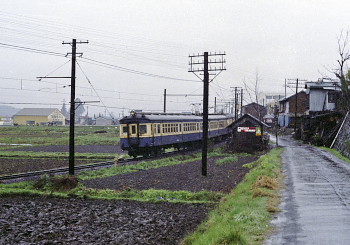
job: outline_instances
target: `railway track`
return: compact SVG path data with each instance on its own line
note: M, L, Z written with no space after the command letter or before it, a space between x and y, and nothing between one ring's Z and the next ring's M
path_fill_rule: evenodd
M49 169L29 172L12 174L10 175L4 175L0 176L0 181L9 180L13 180L17 179L24 178L39 176L46 174L53 174L66 173L70 172L68 167L63 167L61 168ZM180 150L175 150L173 151L160 154L162 155L154 156L141 157L131 158L124 158L118 159L118 164L126 164L129 162L136 162L144 160L148 160L157 159L157 158L169 156L180 152ZM87 164L75 166L75 171L80 171L90 169L101 168L110 166L115 164L115 161L108 161L104 162L101 162L89 164Z

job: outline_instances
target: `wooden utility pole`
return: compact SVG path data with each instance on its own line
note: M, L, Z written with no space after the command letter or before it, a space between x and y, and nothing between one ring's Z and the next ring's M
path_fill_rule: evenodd
M297 119L298 101L298 89L300 84L298 83L301 81L305 82L308 80L302 80L298 78L294 79L289 79L287 80L294 81L296 82L294 83L289 83L289 85L295 85L296 90L295 95L295 109L294 118L295 116L294 125L294 133L296 132L297 124L298 120Z
M207 158L208 138L208 105L209 89L209 85L208 56L208 52L204 52L204 75L203 102L203 126L202 147L202 174L203 176L207 176Z
M200 55L190 55L190 67L189 71L194 73L199 72L203 72L204 77L203 78L203 123L202 146L202 175L207 177L207 159L208 137L208 111L209 89L209 76L218 74L209 74L209 72L220 72L227 69L224 66L225 61L223 57L226 53L216 53L212 54L212 53L205 52ZM209 56L221 56L221 59L217 60L209 60ZM209 69L209 64L219 64L222 66L212 68L211 66ZM195 61L192 59L203 57L203 61ZM204 66L201 68L195 68L196 65Z
M284 108L284 127L286 127L286 108ZM287 79L285 79L285 98L284 99L288 98L287 97L287 93L286 91L287 85Z
M296 92L295 96L296 94L295 103L295 118L294 129L294 133L296 132L297 124L297 118L298 102L298 90L299 80L297 77L296 82Z
M234 88L234 116L235 120L237 120L239 115L238 114L239 93L238 90L240 87L232 87L230 88ZM241 108L242 106L243 94L243 90L241 87Z
M82 41L78 42L74 38L71 43L64 42L61 44L68 44L72 46L72 51L71 55L72 55L71 76L71 83L70 114L70 126L69 147L69 175L74 175L74 166L75 168L74 160L75 150L74 135L75 113L75 90L76 68L76 44L88 43L88 41L80 42Z
M240 115L242 118L242 114L243 100L243 88L241 88L241 100L240 111Z

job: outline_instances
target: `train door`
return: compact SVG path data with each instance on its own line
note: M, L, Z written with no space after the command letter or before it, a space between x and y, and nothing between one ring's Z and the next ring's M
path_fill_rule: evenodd
M138 124L129 124L129 144L132 145L138 145L139 143L138 128Z
M158 146L161 145L161 127L160 123L157 123L153 124L153 144L154 146Z

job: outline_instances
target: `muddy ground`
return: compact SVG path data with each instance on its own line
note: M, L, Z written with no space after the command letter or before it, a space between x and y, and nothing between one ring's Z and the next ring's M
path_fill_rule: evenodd
M194 192L205 190L219 192L230 192L243 178L249 169L242 166L245 164L256 160L258 157L247 156L249 157L238 157L238 160L234 163L218 165L214 161L219 158L212 158L208 159L208 174L206 178L201 175L201 161L196 161L177 165L158 168L145 171L139 171L135 173L130 173L99 179L84 181L84 185L91 188L106 189L114 189L118 190L130 188L142 190L151 188L155 189L178 190L186 190Z
M74 199L66 199L31 197L21 196L23 197L0 197L0 244L179 244L182 239L196 228L207 216L210 207L205 204L195 204L147 203L141 202ZM105 188L121 190L126 188L145 189L157 189L199 191L206 190L226 193L231 191L242 179L249 170L241 165L257 159L259 157L239 157L237 162L219 165L215 163L216 158L210 158L208 162L208 177L201 176L201 161L194 162L125 174L106 178L84 181L83 184L91 188ZM34 166L35 164L51 168L58 162L36 159L31 162L14 163L14 166ZM5 163L9 164L9 160L5 159Z
M29 172L55 168L68 167L68 158L63 160L51 159L42 159L4 158L0 158L0 175ZM106 145L78 145L74 147L76 153L114 153L119 154L123 153L118 146ZM44 152L69 152L69 146L65 145L59 145L53 146L24 147L7 149L2 149L2 151L21 151ZM75 160L76 165L98 162L99 161L93 160Z
M1 159L0 157L0 175L4 175L17 173L21 173L37 171L41 170L59 168L64 167L68 167L69 163L68 159L64 160L46 159ZM75 160L75 165L78 165L90 163L97 162L96 160Z
M71 199L45 198L35 197L1 197L0 202L0 244L92 244L170 244L178 244L184 236L194 230L206 217L209 207L208 205L157 203L148 203L128 201L114 201Z

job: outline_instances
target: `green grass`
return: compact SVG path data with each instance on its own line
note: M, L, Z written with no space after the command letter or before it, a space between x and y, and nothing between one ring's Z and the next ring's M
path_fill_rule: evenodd
M216 164L219 165L223 164L236 162L238 159L237 155L232 155L234 156L229 156L224 158L218 159L216 160Z
M17 127L0 127L0 143L13 144L31 144L35 146L42 145L67 145L69 142L69 126L56 126L52 127L44 126L19 126ZM119 141L119 129L114 126L75 126L75 145L92 145L96 144L101 145L116 145ZM96 133L96 131L105 131L105 133Z
M17 195L42 196L46 196L67 198L71 197L80 198L85 198L109 200L129 200L149 202L162 202L185 203L217 203L225 194L206 191L195 192L185 191L179 191L157 190L152 189L146 190L142 190L128 189L119 191L107 189L102 190L86 188L80 183L77 188L75 188L69 191L54 191L52 182L49 181L51 177L43 176L42 179L45 183L39 188L35 188L35 182L31 181L9 184L0 184L0 197L3 197Z
M0 158L7 158L26 159L30 158L39 159L45 158L46 159L54 159L59 160L68 159L69 153L67 152L40 152L20 151L0 151ZM115 158L117 154L113 153L75 153L75 157L77 160L82 159L97 159L104 160L108 159L110 160Z
M84 172L79 175L79 178L83 180L88 180L92 179L103 178L117 175L122 174L134 172L142 170L146 170L156 168L175 165L188 162L200 160L201 158L201 153L195 153L197 154L182 155L165 158L157 160L149 161L143 161L137 164L131 165L122 165L109 168L105 168L94 171L90 171ZM210 152L207 157L214 157L232 155L228 154L216 152Z
M278 211L279 198L278 193L281 184L281 160L280 156L283 151L283 148L275 148L265 155L261 157L256 161L245 166L251 169L242 182L229 194L225 194L206 191L197 192L181 191L156 190L152 189L139 191L134 189L125 189L120 191L107 189L101 190L86 188L80 183L77 188L67 191L54 191L50 182L45 183L39 190L35 188L34 182L30 181L11 184L0 184L0 197L16 195L45 196L87 198L113 200L131 200L151 202L201 203L217 203L217 208L213 209L210 213L207 220L198 227L196 231L185 238L182 244L185 245L210 245L228 244L255 245L262 244L264 238L270 230L269 223L273 213ZM200 159L201 153L179 156L141 163L134 165L127 165L87 172L78 176L81 180L104 177L124 173L183 163L193 161ZM229 157L223 153L216 151L208 154L214 156L220 155L229 160ZM235 160L235 154L231 160Z
M340 159L348 163L350 163L350 159L344 156L338 151L337 150L325 147L319 147L319 148L327 151L331 153Z
M166 158L161 159L152 161L143 161L137 164L131 165L126 165L116 166L109 168L104 168L94 171L88 171L84 172L79 175L79 179L83 180L87 180L99 178L103 178L117 175L122 174L144 170L162 167L175 165L192 161L198 160L201 158L196 154L192 154L188 155L183 155Z
M197 230L192 234L185 238L183 245L190 245L238 244L244 245L247 244L252 245L261 244L268 231L268 226L272 216L271 212L276 212L279 198L277 190L267 188L260 184L261 180L260 176L265 176L265 179L276 181L281 178L280 170L281 166L280 155L284 149L276 148L255 162L246 166L252 168L245 178L230 194L225 196L217 209L213 210L209 215L208 220L199 226Z

